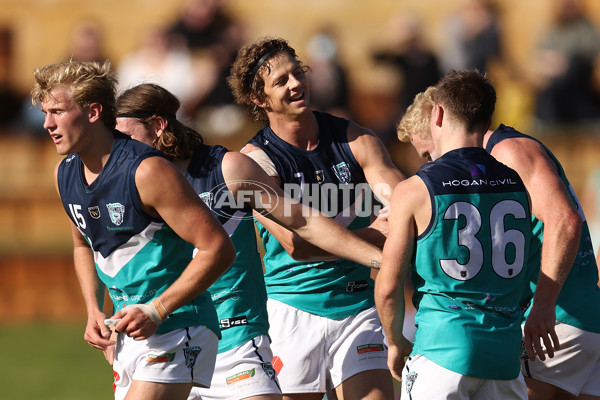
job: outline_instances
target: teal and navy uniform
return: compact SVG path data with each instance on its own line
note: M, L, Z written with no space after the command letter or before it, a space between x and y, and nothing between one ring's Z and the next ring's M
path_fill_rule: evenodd
M58 187L65 210L91 247L98 275L108 289L115 311L129 304L147 303L158 296L178 278L191 260L194 247L179 237L164 221L155 219L144 212L135 186L135 174L138 166L145 158L163 155L159 151L116 131L112 151L108 161L95 181L89 185L85 184L82 161L77 154L70 154L61 162L58 172ZM203 325L220 335L215 308L208 292L204 292L189 303L178 309L159 326L157 333L161 334L185 327Z
M597 285L598 281L598 268L595 260L593 247L587 222L581 206L561 165L551 151L536 139L517 131L510 127L500 125L498 129L491 135L486 146L486 150L491 153L494 146L503 140L511 138L526 138L536 141L542 146L558 168L560 178L569 192L572 202L576 207L580 216L584 221L577 255L569 274L557 299L556 306L556 317L558 321L586 331L600 333L600 319L596 310L600 310L600 289ZM533 216L534 233L536 237L531 253L530 263L535 274L531 276L530 282L531 290L535 291L541 260L541 248L543 237L543 223Z
M417 239L412 279L415 291L413 301L417 311L415 322L417 326L412 354L419 354L447 369L463 375L484 379L509 380L517 378L520 370L521 330L522 311L519 305L525 283L525 269L532 234L530 206L524 185L516 172L495 160L482 148L462 148L445 153L441 158L422 167L417 173L427 186L431 200L432 216L428 227Z
M349 229L358 229L368 226L370 219L366 211L372 203L369 191L362 197L359 184L366 186L364 173L350 150L347 138L348 121L328 114L315 112L319 127L319 142L316 148L310 151L298 148L279 138L267 125L249 143L261 148L273 162L280 179L282 188L291 196L335 219ZM264 261L266 286L269 297L309 313L338 320L354 315L374 305L373 294L374 283L370 277L370 269L354 262L343 259L332 262L310 262L294 260L274 237L261 224L257 223L265 251Z
M224 147L202 145L194 153L186 172L185 176L227 231L235 247L236 257L232 265L209 289L217 310L222 336L219 346L219 353L230 350L260 335L268 335L268 317L266 307L267 298L261 262L256 240L256 236L251 209L237 208L238 204L227 189L222 172L222 160L228 150Z

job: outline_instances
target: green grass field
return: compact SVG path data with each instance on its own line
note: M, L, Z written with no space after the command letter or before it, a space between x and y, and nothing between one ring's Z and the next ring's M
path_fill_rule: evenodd
M112 383L112 369L105 360L101 352L90 347L83 339L85 321L62 324L47 322L40 322L24 324L0 324L0 341L2 361L0 365L0 381L3 385L1 398L20 400L38 399L53 400L92 400L113 398Z

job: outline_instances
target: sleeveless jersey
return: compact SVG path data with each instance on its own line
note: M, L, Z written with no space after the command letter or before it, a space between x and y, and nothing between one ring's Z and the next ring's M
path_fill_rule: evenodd
M372 205L372 197L365 180L364 173L351 152L347 138L348 121L328 114L315 112L319 127L319 143L314 150L308 151L294 146L279 138L267 125L249 143L261 148L273 162L285 192L305 204L321 211L349 229L359 229L369 225ZM342 319L374 306L373 293L374 284L370 276L370 269L352 261L342 259L332 262L310 262L294 260L274 237L257 221L257 225L265 250L264 263L267 292L269 297L310 313L333 319Z
M192 258L193 246L179 237L164 221L154 219L144 212L135 186L135 174L138 166L145 158L162 155L160 151L115 131L113 147L108 161L95 181L87 186L84 180L82 160L75 154L70 154L61 162L58 172L58 183L61 199L66 212L92 248L97 272L106 287L116 310L130 304L147 303L159 295L179 277ZM159 327L156 333L164 333L189 326L204 325L220 336L215 308L208 293L204 292L189 303L176 310Z
M583 222L583 226L577 255L569 274L557 299L556 306L556 317L558 321L591 332L600 333L600 318L597 310L600 310L600 289L597 285L598 281L598 268L595 260L593 247L587 222L581 206L571 185L567 178L563 168L552 152L536 139L517 131L510 127L502 125L490 136L486 149L490 153L495 145L503 140L513 138L526 138L536 141L542 146L558 168L560 178L568 190L572 202L576 207ZM541 260L541 248L543 237L543 223L533 216L534 234L536 235L530 261L536 272L530 279L531 290L535 291Z
M432 216L428 227L417 239L412 279L415 290L413 301L417 311L415 322L417 326L412 354L420 354L445 368L464 375L485 379L511 380L517 377L520 369L522 311L519 305L525 283L524 273L531 237L531 216L529 203L523 183L515 171L498 162L482 148L464 148L450 151L434 162L425 164L417 173L427 186L431 200Z
M269 326L266 305L267 298L261 262L257 244L252 214L252 210L238 208L235 200L228 190L222 174L222 160L228 150L224 147L202 145L194 153L185 175L195 190L225 228L233 242L236 252L236 258L231 266L209 289L218 314L222 336L219 346L219 353L230 350L260 335L267 335Z

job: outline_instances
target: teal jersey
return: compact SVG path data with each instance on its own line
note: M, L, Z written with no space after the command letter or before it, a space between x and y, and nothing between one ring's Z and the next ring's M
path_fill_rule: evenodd
M256 222L265 250L264 262L265 266L265 280L269 297L310 313L332 319L339 320L355 314L374 305L373 294L374 283L370 276L370 270L358 264L342 259L337 261L308 263L301 261L294 260L281 245L260 223ZM348 227L353 230L353 225Z
M417 329L412 353L422 355L445 368L464 375L485 379L509 380L518 377L520 369L522 311L520 305L526 283L526 266L531 237L531 217L529 201L523 184L517 173L494 159L481 148L463 148L446 153L439 159L422 167L417 174L425 183L431 197L432 215L429 226L417 239L412 279L415 290L413 301L417 311L415 322Z
M201 198L211 209L232 240L236 253L236 257L232 265L208 289L217 311L222 337L219 343L218 353L221 353L232 349L260 335L268 335L269 326L266 305L267 297L252 215L252 210L236 205L222 175L222 160L228 150L221 146L211 146L203 145L196 149L184 175Z
M490 153L494 146L503 140L511 138L527 138L539 143L555 163L558 169L560 178L570 194L572 202L576 207L582 220L584 221L577 255L569 274L557 299L556 306L556 317L558 321L591 332L600 333L600 291L598 284L598 271L588 225L580 203L561 165L552 152L540 142L533 138L501 124L498 129L490 136L486 149ZM543 240L543 223L534 216L533 221L534 231L536 238L533 242L529 263L535 267L531 269L536 273L530 276L530 284L531 292L535 291L541 260L541 248Z
M92 248L98 275L107 288L116 311L127 305L150 302L176 281L192 259L193 246L179 237L163 220L153 218L144 212L135 186L135 173L141 161L148 157L163 155L156 150L116 131L111 155L97 179L90 185L85 184L81 159L73 153L61 162L58 173L58 185L63 205L69 216ZM157 329L159 334L191 326L204 325L220 336L215 308L207 291L173 312Z
M350 149L347 138L348 121L328 114L315 112L319 128L319 143L315 149L308 151L294 146L282 140L267 125L249 142L264 151L273 163L279 176L283 190L290 196L308 206L319 210L350 229L358 229L368 226L375 204L361 167L355 159ZM266 253L263 259L265 270L265 281L269 298L277 300L299 309L316 315L339 320L358 313L374 305L373 293L374 283L370 276L370 268L345 259L332 262L310 262L293 260L274 236L258 222L257 226Z

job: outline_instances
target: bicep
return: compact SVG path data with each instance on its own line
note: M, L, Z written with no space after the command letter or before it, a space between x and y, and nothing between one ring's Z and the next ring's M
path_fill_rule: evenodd
M205 248L210 242L224 235L224 229L218 221L212 214L211 210L202 202L191 186L179 171L167 160L157 157L152 157L143 161L136 172L136 184L142 205L150 215L157 214L162 219L183 239L200 249Z
M388 205L392 192L397 184L406 178L394 165L390 156L380 139L376 137L373 133L357 126L353 126L349 131L349 142L350 148L355 158L363 170L367 181L376 196L384 205Z
M531 199L532 213L543 222L552 216L558 210L568 210L572 212L576 212L569 195L568 189L559 177L556 164L538 144L530 146L525 149L522 145L518 150L508 146L502 147L496 152L492 151L492 155L516 171L524 182Z

